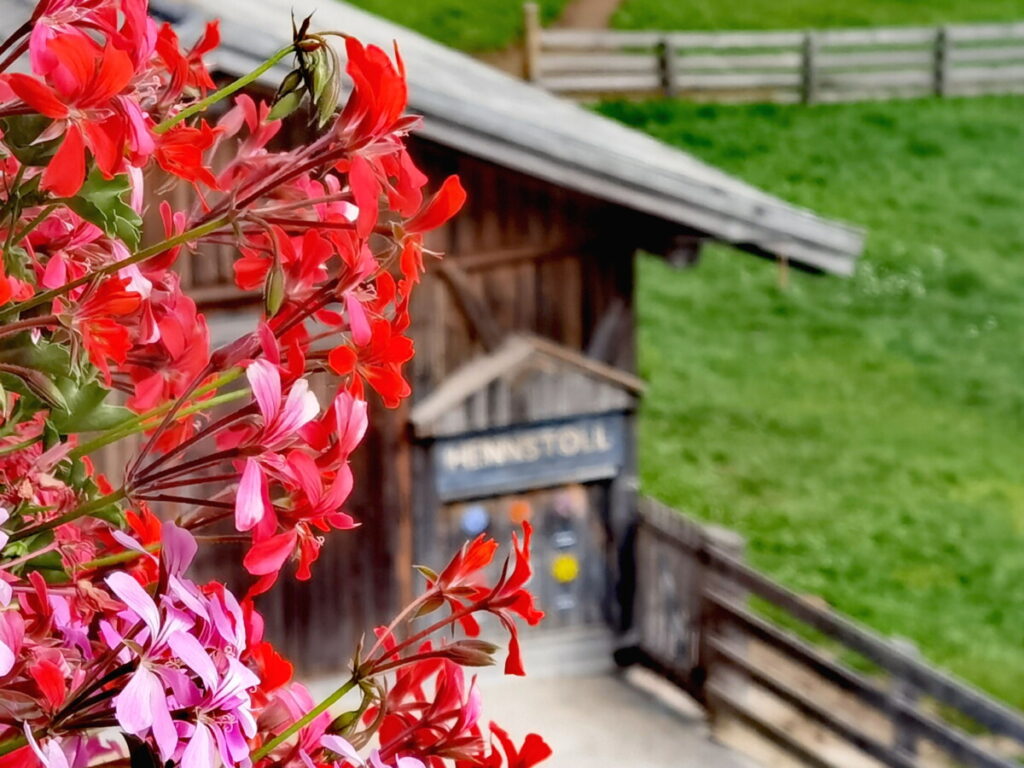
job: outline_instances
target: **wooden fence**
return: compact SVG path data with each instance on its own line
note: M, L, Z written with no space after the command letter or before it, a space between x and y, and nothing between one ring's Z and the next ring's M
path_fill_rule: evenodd
M846 768L866 758L897 768L912 768L924 765L957 765L988 768L1010 768L1024 752L1024 717L970 686L922 662L904 643L886 639L788 590L745 564L734 536L703 528L670 508L644 498L636 543L636 596L633 620L634 643L619 660L643 662L681 686L706 706L714 719L724 716L751 728L801 763L814 766ZM835 649L825 650L755 613L746 605L751 595L769 604L777 612L827 638ZM803 738L792 724L795 718L812 725L847 752L828 747L822 736ZM878 670L868 675L841 660L852 652ZM938 716L938 712L957 714L953 719L976 724L974 735ZM788 721L772 715L787 712Z
M1024 91L1024 22L928 27L839 29L817 31L689 32L541 29L535 6L526 5L525 77L556 93L582 97L615 94L659 94L711 101L827 102L936 96L962 96Z

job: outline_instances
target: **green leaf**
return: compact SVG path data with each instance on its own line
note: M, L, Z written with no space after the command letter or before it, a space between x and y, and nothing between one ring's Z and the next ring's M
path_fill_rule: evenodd
M0 120L0 128L3 134L5 144L17 160L26 165L38 166L45 165L53 156L60 142L56 139L41 142L37 142L38 138L53 121L41 115L21 115Z
M0 352L0 364L9 364L31 369L55 378L67 376L71 369L70 354L67 348L61 345L46 341L33 343L28 333L15 336Z
M104 430L117 426L134 417L131 411L126 408L104 403L109 391L96 381L81 385L71 379L63 378L58 384L68 407L51 413L51 422L64 434Z
M11 377L7 379L9 388L22 394L32 394L50 408L62 408L67 405L62 392L50 377L44 372L20 366L5 364L0 364L3 375Z
M110 179L105 179L98 169L93 169L78 194L67 202L69 207L85 219L101 228L109 236L118 238L133 250L139 247L142 219L126 200L131 190L131 183L127 175L120 175Z

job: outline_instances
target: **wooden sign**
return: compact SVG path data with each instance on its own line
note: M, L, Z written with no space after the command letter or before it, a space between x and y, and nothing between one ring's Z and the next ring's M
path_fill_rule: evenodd
M433 461L438 495L445 501L523 490L568 482L584 482L614 477L623 465L625 455L626 421L623 413L609 413L438 439L433 447Z

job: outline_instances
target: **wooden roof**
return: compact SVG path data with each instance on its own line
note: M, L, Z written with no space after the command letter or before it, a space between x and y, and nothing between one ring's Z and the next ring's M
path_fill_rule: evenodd
M517 334L510 337L494 352L480 356L453 372L442 384L414 406L410 414L410 421L417 437L437 437L505 426L513 423L545 421L570 416L632 410L645 384L634 375L590 358L566 347L530 334Z
M315 28L341 30L388 49L397 40L409 72L411 109L428 117L419 133L433 141L555 184L677 224L744 249L783 258L801 266L844 275L851 273L863 247L864 233L855 227L831 221L765 193L681 151L502 72L400 26L336 0L151 0L151 10L178 23L185 41L196 36L207 18L221 18L223 42L213 64L230 74L247 72L289 42L292 13L299 19L313 12ZM0 30L18 23L24 16L14 8L0 19ZM268 84L276 84L285 71L281 69L266 74ZM12 0L11 5L29 11L27 0Z
M227 73L244 73L289 42L292 13L299 18L314 12L313 27L347 32L388 49L397 40L409 73L411 108L427 117L420 135L439 143L556 184L699 231L717 240L786 259L796 264L838 274L850 274L864 244L862 230L826 219L765 193L681 151L502 72L400 26L336 0L153 0L154 7L176 13L186 9L183 25L197 27L208 16L222 19L223 44L215 63ZM276 82L281 72L267 75Z

